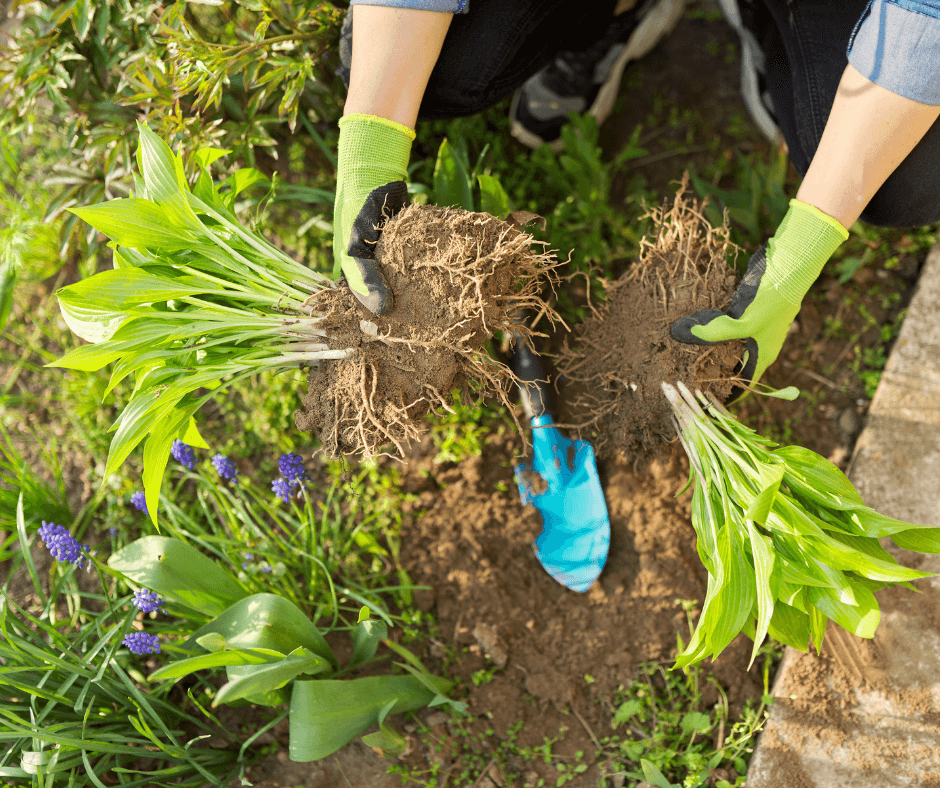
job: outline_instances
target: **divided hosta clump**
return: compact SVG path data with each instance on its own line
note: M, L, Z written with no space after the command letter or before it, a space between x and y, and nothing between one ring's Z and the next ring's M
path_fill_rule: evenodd
M133 373L136 383L129 403L116 420L105 475L113 473L143 440L145 504L156 523L160 483L175 439L200 446L193 418L201 406L240 378L263 370L319 366L299 420L302 429L317 429L329 453L359 453L370 458L390 444L402 454L405 442L419 433L418 421L431 410L445 407L452 388L492 389L505 399L510 370L489 357L482 346L495 330L511 328L528 333L511 318L519 308L537 307L540 274L552 271L553 258L531 251L532 237L487 214L413 206L389 222L378 253L389 250L387 271L397 307L380 319L362 309L349 289L300 264L240 223L233 211L236 194L256 181L254 170L239 170L225 184L214 185L207 168L227 151L203 148L194 157L202 172L190 189L180 157L142 123L137 160L142 178L135 177L135 197L71 210L111 239L115 266L57 292L63 316L71 329L88 342L52 364L90 372L114 363L106 396L117 383Z
M690 485L693 481L692 522L697 534L697 551L709 574L706 597L692 639L676 660L681 667L718 655L742 630L755 641L751 660L767 635L805 652L811 642L820 650L828 619L860 637L873 637L881 616L874 592L896 583L916 591L909 582L932 574L901 566L878 540L886 536L903 549L940 554L940 530L888 518L867 506L846 476L831 462L809 450L796 446L776 448L776 444L738 422L714 397L692 392L681 383L662 385L674 415L676 427L691 464Z

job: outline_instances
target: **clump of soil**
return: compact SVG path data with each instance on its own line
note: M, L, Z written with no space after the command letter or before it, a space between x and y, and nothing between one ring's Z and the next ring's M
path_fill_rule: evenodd
M459 387L466 400L486 390L497 393L509 405L506 392L513 377L509 368L485 354L484 343L498 330L514 330L526 337L532 333L513 317L522 310L549 310L539 296L540 283L559 265L552 255L533 251L534 239L513 224L484 213L472 213L461 209L411 205L386 222L376 248L376 258L395 298L392 312L376 317L363 308L348 288L334 288L317 297L317 310L326 318L318 325L328 333L330 348L352 349L346 359L321 362L311 374L303 411L294 414L298 429L316 432L329 455L360 454L369 459L390 445L403 457L406 444L420 435L422 418L431 411L449 410L448 396Z
M730 241L727 220L721 228L713 228L703 216L703 204L687 196L688 177L686 173L671 208L653 209L648 213L658 228L655 240L642 239L640 259L615 282L603 282L608 296L606 303L579 327L571 344L566 340L556 366L566 380L567 422L594 445L599 456L641 466L662 453L666 444L675 438L671 410L661 390L661 383L682 381L691 388L713 393L719 400L726 401L735 385L734 373L746 346L742 340L710 346L687 345L673 340L668 331L673 320L709 308L726 308L737 285L737 276L727 263L729 250L736 248Z

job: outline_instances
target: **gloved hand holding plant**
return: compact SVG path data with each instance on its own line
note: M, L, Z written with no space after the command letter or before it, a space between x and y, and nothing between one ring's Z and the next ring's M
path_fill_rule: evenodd
M806 294L826 263L848 234L839 222L812 206L794 199L775 235L751 257L743 279L727 310L707 309L675 321L671 326L671 336L682 343L703 345L736 339L747 339L747 358L739 375L751 384L756 383L777 357Z
M382 315L390 311L395 301L374 259L374 252L383 219L397 214L408 202L405 180L414 131L396 122L372 115L352 114L341 118L340 123L336 198L334 209L334 276L341 270L357 299L372 313Z

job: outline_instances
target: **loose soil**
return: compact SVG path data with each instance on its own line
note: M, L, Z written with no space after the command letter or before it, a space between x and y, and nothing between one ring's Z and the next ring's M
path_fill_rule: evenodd
M643 239L640 259L614 282L604 282L608 301L576 329L574 340L564 344L557 366L565 381L566 417L582 438L592 441L599 456L609 457L642 469L652 457L663 454L676 435L671 412L660 385L682 381L691 388L715 395L721 402L728 399L734 386L734 371L743 356L744 342L729 342L706 347L678 343L668 335L672 321L703 309L726 309L739 279L728 263L730 244L728 227L712 228L703 216L703 204L689 196L687 173L669 209L655 208L647 215L652 218L656 237Z
M380 317L366 311L347 287L330 289L317 296L316 309L326 318L317 326L328 331L330 347L355 351L343 361L321 361L310 376L308 393L295 419L299 429L316 433L329 455L360 454L369 460L391 442L402 457L407 443L420 435L424 415L450 409L446 397L459 388L467 401L475 400L482 390L497 393L508 406L505 392L513 373L481 350L496 330L515 330L524 335L531 333L514 316L522 310L547 308L537 293L557 263L554 256L533 251L534 240L515 225L484 213L471 213L457 208L411 205L387 221L378 241L375 257L395 298L392 311Z

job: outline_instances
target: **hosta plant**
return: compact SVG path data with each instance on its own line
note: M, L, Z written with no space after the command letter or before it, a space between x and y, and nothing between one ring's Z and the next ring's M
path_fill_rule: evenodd
M254 170L240 170L222 185L214 185L207 168L227 151L203 148L195 156L202 171L191 190L179 156L144 124L139 124L140 137L137 158L141 177L135 176L135 196L83 208L71 208L72 212L112 239L114 266L57 292L64 321L87 342L50 365L89 372L114 363L107 393L129 374L136 377L131 400L115 422L105 475L115 472L137 445L144 441L144 486L148 510L156 523L160 484L175 438L198 444L191 417L205 402L242 377L265 370L291 367L344 357L351 350L328 347L316 308L316 297L334 286L331 280L292 259L256 233L246 229L233 213L235 196L259 177Z
M887 536L902 548L940 554L940 528L929 528L886 517L867 507L849 480L835 465L811 451L797 446L780 447L741 424L715 398L692 392L683 384L662 384L674 414L679 437L691 462L690 485L693 481L692 522L696 532L698 553L708 572L707 593L691 640L677 658L680 668L717 655L742 631L754 640L752 661L766 635L806 652L810 641L820 650L828 619L860 637L872 638L881 615L873 592L894 584L906 585L930 574L901 566L882 546L878 538Z

